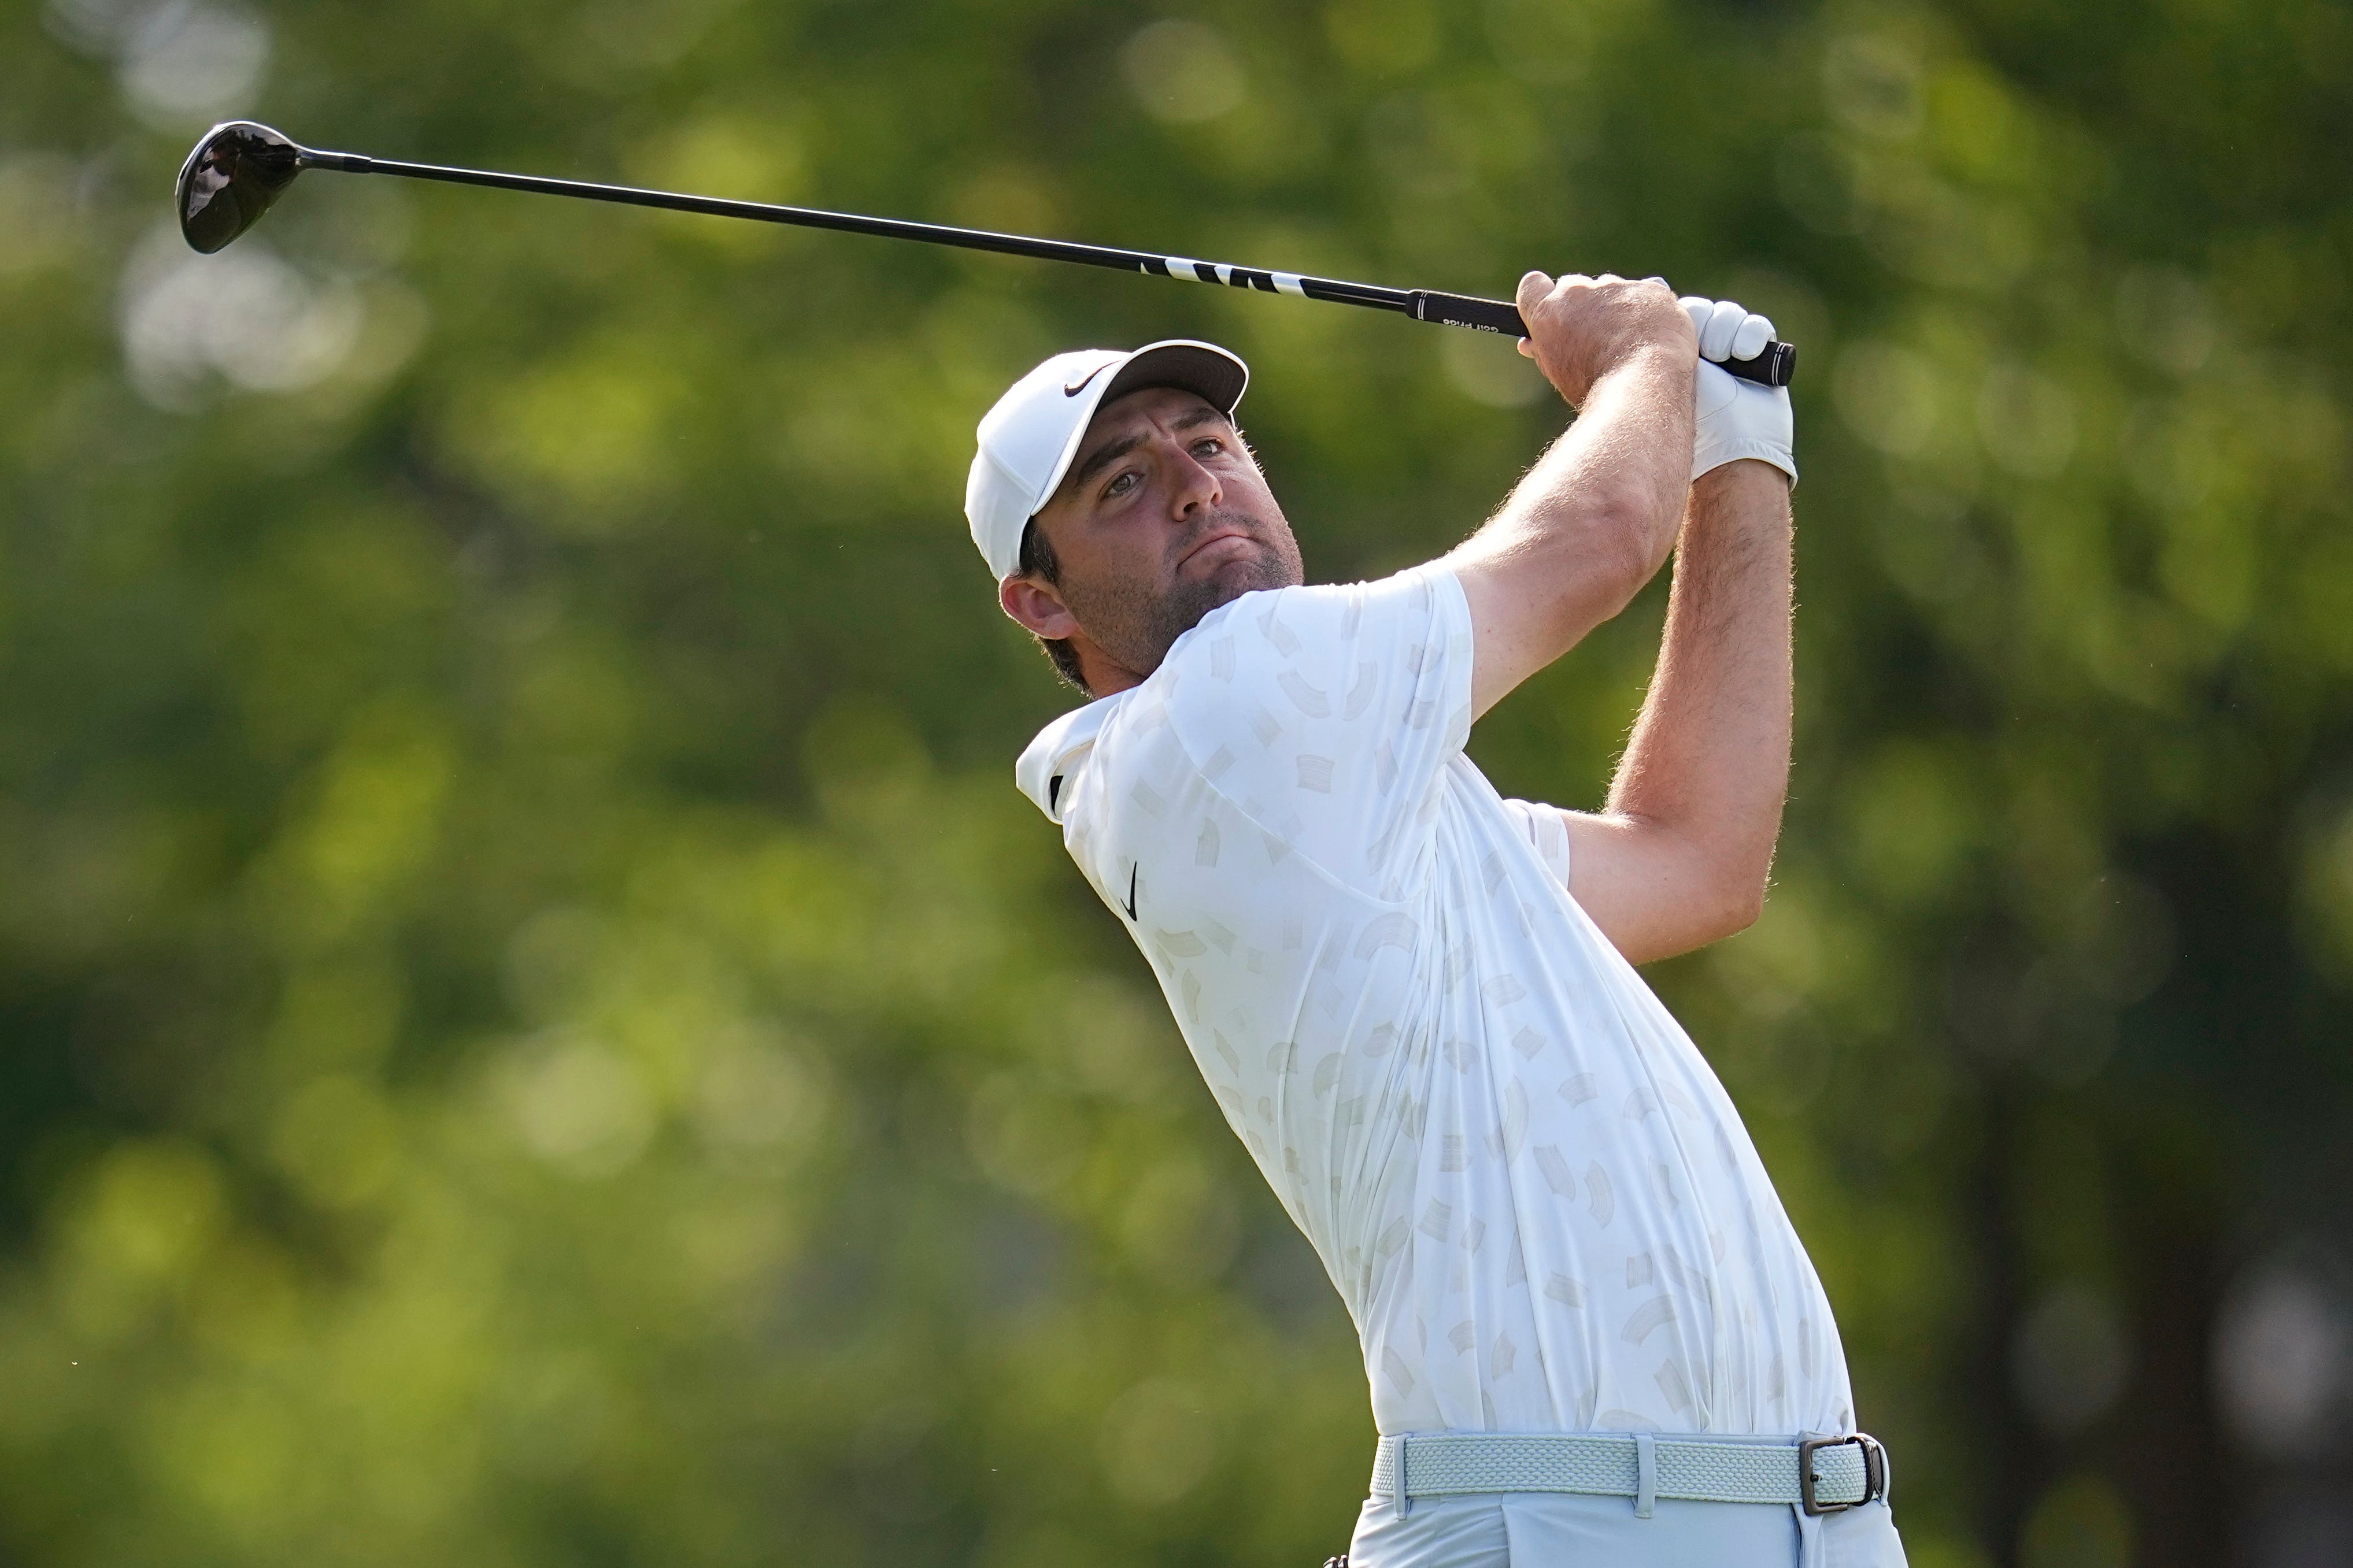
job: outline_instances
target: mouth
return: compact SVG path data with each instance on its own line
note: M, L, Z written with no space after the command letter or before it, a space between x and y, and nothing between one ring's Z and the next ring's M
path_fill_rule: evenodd
M1212 567L1251 552L1259 547L1259 541L1247 532L1236 530L1224 530L1213 533L1191 548L1176 562L1175 569L1179 572L1197 561Z

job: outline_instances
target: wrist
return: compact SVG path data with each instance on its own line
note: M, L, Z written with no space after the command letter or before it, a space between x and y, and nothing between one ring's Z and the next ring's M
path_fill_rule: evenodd
M1786 444L1768 438L1731 436L1702 428L1695 438L1693 481L1696 486L1731 468L1767 468L1779 478L1784 490L1793 488L1798 477L1794 455Z
M1794 487L1794 479L1771 458L1742 457L1712 468L1693 481L1692 491L1701 515L1767 516L1780 520L1787 517L1787 500ZM1732 502L1730 512L1721 512L1714 503ZM1742 503L1749 503L1761 510L1752 510Z
M1688 379L1697 360L1696 347L1686 328L1683 342L1676 342L1672 333L1662 331L1655 335L1646 335L1620 345L1592 378L1595 385L1612 379L1657 376L1669 379Z
M1620 352L1620 360L1654 359L1684 370L1699 362L1697 337L1681 310L1671 310L1654 320L1646 321L1640 330L1630 333Z

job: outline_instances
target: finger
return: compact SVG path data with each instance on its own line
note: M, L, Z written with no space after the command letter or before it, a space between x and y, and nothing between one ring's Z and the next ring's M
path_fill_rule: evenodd
M1525 310L1531 308L1545 298L1554 288L1554 279L1540 271L1530 270L1520 279L1515 294L1516 303Z
M1745 308L1733 301L1718 301L1700 331L1700 347L1703 357L1718 362L1724 360L1730 352L1735 335L1747 314Z
M1754 358L1777 336L1773 323L1764 316L1749 313L1740 324L1734 336L1729 357L1745 360Z
M1535 350L1531 340L1525 338L1520 338L1516 342L1517 352L1524 357L1535 358Z
M1703 333L1715 307L1715 301L1703 297L1690 296L1680 298L1677 301L1692 322L1695 335Z

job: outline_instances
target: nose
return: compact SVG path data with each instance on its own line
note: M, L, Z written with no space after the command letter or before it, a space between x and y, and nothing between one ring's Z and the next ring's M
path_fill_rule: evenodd
M1171 499L1171 516L1174 521L1187 521L1201 510L1215 510L1222 500L1222 489L1217 477L1191 455L1181 443L1174 444L1173 473L1175 480Z

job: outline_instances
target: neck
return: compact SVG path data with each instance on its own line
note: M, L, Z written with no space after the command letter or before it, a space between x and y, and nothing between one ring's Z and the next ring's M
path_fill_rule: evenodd
M1121 664L1097 646L1082 637L1072 639L1079 658L1081 671L1092 700L1100 700L1140 685L1149 672L1138 672Z

